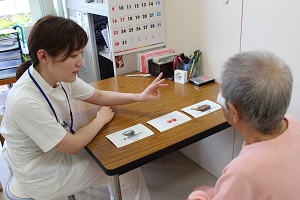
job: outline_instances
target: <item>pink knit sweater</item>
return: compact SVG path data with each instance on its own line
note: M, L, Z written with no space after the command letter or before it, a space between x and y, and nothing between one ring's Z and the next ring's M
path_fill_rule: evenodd
M188 200L274 200L300 200L300 124L295 118L286 113L285 118L288 122L288 128L283 134L276 138L271 140L256 143L248 145L244 144L240 153L239 156L232 160L224 169L222 175L218 180L215 187L202 186L195 189L190 195Z

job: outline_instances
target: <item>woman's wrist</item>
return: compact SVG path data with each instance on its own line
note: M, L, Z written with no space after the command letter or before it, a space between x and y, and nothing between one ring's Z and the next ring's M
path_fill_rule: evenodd
M135 94L136 103L137 102L143 102L144 101L143 98L142 93L138 94Z
M97 116L93 121L92 123L95 123L95 127L96 125L99 132L100 130L104 125L108 123L109 122L105 122L107 121L102 117L101 116Z

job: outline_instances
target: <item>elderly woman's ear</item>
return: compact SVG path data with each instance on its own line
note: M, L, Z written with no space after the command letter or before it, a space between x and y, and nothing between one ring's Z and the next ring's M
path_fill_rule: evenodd
M236 107L234 106L232 102L231 101L228 105L229 107L229 111L233 124L235 124L239 122L240 121L240 117Z

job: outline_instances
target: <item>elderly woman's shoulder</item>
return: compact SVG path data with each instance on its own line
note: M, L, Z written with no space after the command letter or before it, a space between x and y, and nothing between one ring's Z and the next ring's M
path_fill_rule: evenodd
M257 174L258 170L262 172L262 171L275 169L277 165L278 167L279 162L278 157L278 153L276 145L267 147L258 145L254 147L249 147L245 146L237 157L233 159L230 163L225 169L229 170L229 169L234 171L234 173L239 173L244 175L249 174L249 176L252 176L252 174Z

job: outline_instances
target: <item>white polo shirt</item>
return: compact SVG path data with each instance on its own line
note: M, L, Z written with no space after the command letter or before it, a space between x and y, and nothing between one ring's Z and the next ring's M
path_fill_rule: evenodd
M5 114L0 130L6 141L2 153L6 161L12 169L15 176L26 193L33 198L40 196L44 196L48 199L52 199L63 194L75 184L85 171L92 157L84 155L69 155L53 149L68 133L57 121L49 105L26 71L9 92L7 99ZM30 71L35 80L36 80L50 101L57 115L60 119L64 120L69 113L69 106L64 92L60 84L57 88L51 87L31 65ZM67 83L61 82L66 91L69 99L83 100L92 96L95 90L94 88L77 77L73 83Z

